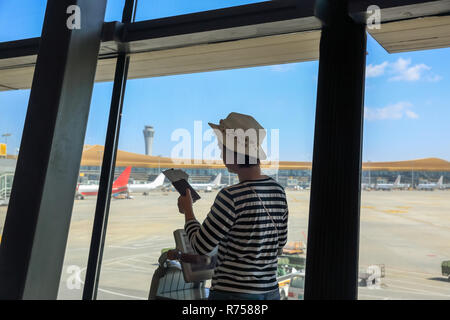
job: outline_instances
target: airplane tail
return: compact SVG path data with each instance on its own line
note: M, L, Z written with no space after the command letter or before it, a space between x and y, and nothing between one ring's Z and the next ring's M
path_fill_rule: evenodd
M122 172L114 182L112 187L114 188L118 188L123 187L128 185L130 175L132 166L129 166Z
M394 186L398 186L400 184L401 176L402 175L398 175L398 177L396 179L394 183Z
M155 187L160 186L162 186L164 182L165 178L165 175L162 173L160 173L155 179L152 183Z
M216 177L211 184L215 186L219 185L221 182L222 173L219 173Z
M439 187L443 185L443 176L441 176L438 181L437 184L438 188Z

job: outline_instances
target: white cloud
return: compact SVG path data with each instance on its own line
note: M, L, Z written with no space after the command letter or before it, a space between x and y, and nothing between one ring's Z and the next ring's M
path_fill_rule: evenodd
M417 114L414 112L410 110L406 110L405 113L408 118L415 119L419 118L418 114Z
M387 66L388 66L388 62L386 61L378 65L373 65L371 64L367 65L366 70L366 76L369 77L375 77L383 75Z
M364 114L365 119L370 120L396 120L404 118L416 119L420 117L418 114L411 110L412 104L408 102L397 102L399 103L389 105L385 107L381 108L373 108L365 107Z
M293 70L295 68L295 64L291 63L287 63L289 64L284 64L274 65L270 66L270 70L276 72L285 72Z
M389 62L385 61L381 64L375 65L370 64L366 66L366 75L368 78L381 76L385 74L389 74L390 76L389 81L407 81L409 82L422 80L430 82L436 82L442 80L442 76L435 74L431 72L431 67L425 64L419 64L411 65L411 59L406 59L400 58L393 62Z
M429 75L426 77L426 81L433 82L437 82L443 79L443 77L439 75Z
M395 75L388 80L397 81L415 81L420 80L423 76L424 72L431 70L431 67L424 64L417 64L410 67L411 59L404 59L400 58L392 64L392 69L394 74Z

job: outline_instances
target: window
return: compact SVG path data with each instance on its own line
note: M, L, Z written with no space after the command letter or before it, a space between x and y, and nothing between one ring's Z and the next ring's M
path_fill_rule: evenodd
M5 222L15 171L22 135L27 108L30 90L18 90L16 91L10 91L0 92L0 111L2 116L0 118L0 206L0 235L3 231L3 227Z
M45 14L46 4L46 0L18 0L14 1L0 1L0 42L12 41L16 40L36 37L40 37ZM11 19L11 12L18 12L14 15L14 19Z
M99 147L104 144L109 112L110 100L112 92L112 82L107 83L96 83L93 91L89 116L85 139L85 143L81 163L77 189L74 199L71 219L59 289L57 298L63 300L82 299L84 281L86 272L94 220L101 167L103 156L103 147Z
M304 287L304 277L302 276L296 276L292 278L290 285L293 288L299 288L303 289Z
M177 204L178 194L166 179L162 182L158 178L162 171L175 166L187 171L191 183L197 188L201 198L195 203L194 208L197 219L202 222L208 213L219 190L225 186L239 182L237 175L228 173L220 160L220 152L213 152L207 147L217 145L209 131L208 122L217 122L233 111L250 114L267 129L266 153L269 157L280 160L278 169L263 167L263 173L277 180L286 190L289 209L289 230L285 256L289 258L289 266L280 266L285 272L304 271L309 200L309 181L312 154L316 79L318 68L318 62L301 63L172 76L134 80L128 80L125 99L116 167L116 175L121 174L127 167L131 166L129 190L122 195L117 194L112 198L97 299L147 299L152 278L162 251L175 246L173 231L184 227L184 216L178 213ZM145 156L144 134L146 130L152 132L151 154ZM286 182L291 173L302 178L288 186ZM187 163L179 164L176 159L186 159ZM210 164L204 161L214 159L219 162ZM277 116L269 116L275 109ZM190 142L183 147L183 139Z
M188 2L180 0L156 0L152 1L138 1L136 20L137 21L156 19L198 12L218 9L249 4L263 2L267 1L255 0L226 0L228 1L220 0L210 1L206 0L192 1Z
M446 49L388 54L369 36L368 47L364 133L359 264L359 299L450 299L450 290L441 266L450 259L449 234L450 220L450 192L448 188L450 184L450 139L448 101L450 97L448 92L450 68L447 62L450 56L450 49Z

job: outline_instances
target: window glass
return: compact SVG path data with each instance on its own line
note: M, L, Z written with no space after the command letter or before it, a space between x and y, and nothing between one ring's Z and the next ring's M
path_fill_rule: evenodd
M7 1L0 1L0 42L12 41L22 39L32 38L41 36L42 28L44 20L47 1L45 0L21 0ZM105 21L121 21L123 8L126 0L108 0L105 16ZM20 14L15 14L13 20L12 17L11 12L17 12Z
M218 9L249 4L263 2L267 1L255 0L216 0L212 1L206 0L189 1L175 0L154 0L152 1L138 1L136 17L136 21L147 20L162 18L198 12Z
M304 277L293 277L293 279L291 281L290 286L294 288L304 288Z
M0 233L2 233L4 224L6 217L12 186L20 145L29 98L30 90L17 90L13 91L4 91L0 92L0 111L1 115L0 120Z
M95 83L92 97L83 152L80 165L80 169L77 188L74 197L74 202L71 219L63 266L58 294L58 299L67 300L81 299L82 295L90 247L93 224L95 213L101 167L103 156L103 146L105 139L109 113L110 101L113 86L112 82Z
M209 129L208 122L217 123L232 111L252 115L267 131L265 150L270 160L279 159L278 166L264 167L262 172L276 180L286 191L289 208L288 243L278 265L278 277L290 278L289 274L293 272L304 272L306 247L314 121L318 63L314 62L301 63L172 76L144 79L128 80L125 99L116 167L116 174L127 176L126 169L131 166L128 185L128 192L118 193L112 198L97 299L148 299L151 280L158 266L158 259L164 250L175 247L173 231L184 227L184 216L178 213L177 202L178 194L166 179L162 181L158 177L162 171L173 167L183 169L189 176L189 181L202 197L194 205L195 214L200 223L205 219L219 191L225 187L239 182L238 176L227 171L220 159L220 152L212 152L217 142ZM144 131L149 143L146 151ZM289 296L286 286L283 298ZM205 161L215 159L216 163L211 164ZM179 159L189 160L181 165Z
M450 132L448 124L449 112L448 104L449 98L450 48L389 54L369 36L366 75L363 163L359 263L359 299L450 299L450 294L444 262L450 260L450 232L450 200Z
M16 40L36 37L40 37L45 14L46 4L46 0L17 0L13 1L0 1L0 42L3 42ZM19 14L12 15L11 12L15 12Z

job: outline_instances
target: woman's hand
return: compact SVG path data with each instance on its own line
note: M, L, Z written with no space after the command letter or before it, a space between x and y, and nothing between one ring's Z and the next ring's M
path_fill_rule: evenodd
M191 195L190 189L186 189L186 195L184 196L179 196L178 201L178 208L180 213L184 214L188 214L192 215L193 211L193 203Z

